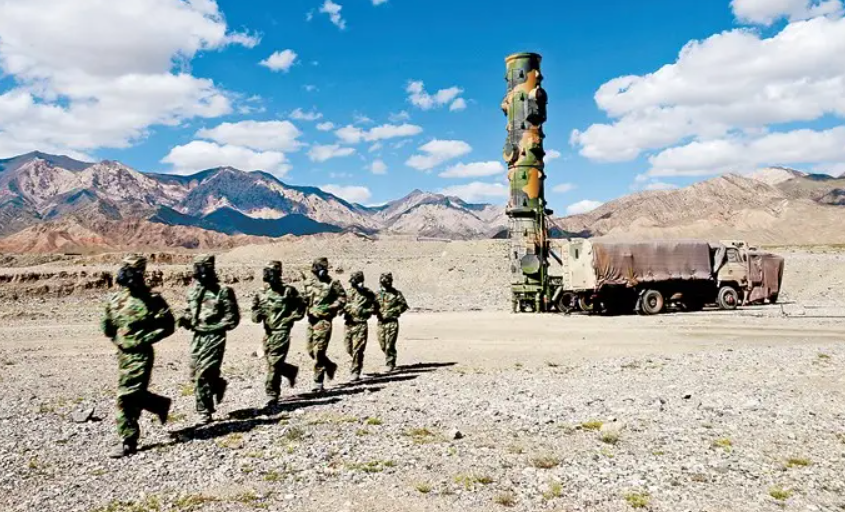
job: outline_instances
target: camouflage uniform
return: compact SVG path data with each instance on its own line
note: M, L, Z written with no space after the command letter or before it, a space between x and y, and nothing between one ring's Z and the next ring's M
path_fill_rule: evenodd
M347 352L352 358L350 373L354 381L359 379L363 368L364 354L368 337L368 320L374 314L376 306L375 301L375 294L369 289L363 286L364 276L362 272L355 272L350 279L350 289L347 303L344 309L345 331L345 343ZM356 286L359 282L361 286Z
M148 388L154 363L154 344L173 334L175 327L175 320L165 300L158 294L152 293L142 280L147 261L139 255L125 258L120 272L135 271L138 280L137 285L131 289L125 285L107 301L101 321L101 329L117 348L119 373L116 422L118 433L123 441L124 453L118 453L118 457L134 451L140 434L138 421L143 410L157 414L162 422L166 421L171 402L169 398L149 392Z
M293 386L299 370L296 366L286 363L286 359L290 345L290 334L294 323L305 317L304 302L295 288L281 283L281 263L274 261L265 266L265 270L279 275L278 287L267 284L263 290L254 297L252 308L252 322L262 323L265 330L265 336L263 340L264 355L267 367L267 375L264 388L271 403L279 398L281 378L285 377Z
M307 333L307 349L310 357L315 360L314 375L315 389L321 389L326 373L332 380L337 366L326 355L332 332L332 321L337 314L342 311L346 303L347 298L345 290L339 281L333 280L327 275L328 261L324 258L319 258L312 266L312 271L315 275L305 284L305 292L307 303L308 328ZM316 274L321 271L321 277Z
M194 382L197 411L208 421L215 410L215 398L218 404L222 399L227 383L221 376L220 370L224 356L227 331L234 329L240 323L240 313L234 291L229 287L219 285L214 274L214 256L200 256L195 261L195 268L200 267L206 270L212 276L209 281L203 282L197 279L188 291L188 306L180 320L180 324L193 332L191 348L191 375Z
M386 367L391 371L395 369L397 356L396 344L399 331L399 317L410 308L409 307L402 293L394 288L392 274L388 273L382 275L380 279L381 287L377 299L378 337L380 346L386 357Z

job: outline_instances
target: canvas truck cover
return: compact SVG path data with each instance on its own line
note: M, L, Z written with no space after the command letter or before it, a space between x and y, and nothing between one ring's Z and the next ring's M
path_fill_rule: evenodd
M779 294L782 282L784 267L784 258L771 253L754 251L749 254L749 278L752 284L752 287L748 297L748 302L752 303L770 299Z
M694 240L655 240L638 242L593 242L593 262L597 279L596 284L597 288L608 285L622 285L633 287L641 283L658 282L672 280L710 280L713 274L709 242Z

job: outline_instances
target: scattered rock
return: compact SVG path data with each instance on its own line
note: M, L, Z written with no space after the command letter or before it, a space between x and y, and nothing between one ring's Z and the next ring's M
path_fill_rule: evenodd
M95 408L92 406L78 409L72 413L71 418L74 423L85 423L93 420L95 412Z

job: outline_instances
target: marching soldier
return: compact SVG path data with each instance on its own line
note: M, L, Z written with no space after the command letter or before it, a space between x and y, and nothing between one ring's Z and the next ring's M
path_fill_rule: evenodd
M399 317L409 309L408 305L402 293L394 288L392 274L388 272L380 275L380 288L377 299L378 336L379 344L386 357L386 369L390 372L395 371L397 355L396 345L399 331Z
M252 322L263 324L265 331L263 346L267 369L265 388L269 407L277 403L280 393L281 378L283 377L294 387L299 370L297 366L286 363L286 358L289 351L291 330L295 322L305 318L305 303L295 288L284 284L282 280L282 263L278 261L270 261L263 270L264 290L254 296L252 306Z
M351 286L348 296L348 300L344 309L345 331L345 341L347 353L352 357L351 366L351 380L356 381L360 380L364 359L364 354L368 337L368 321L375 311L376 307L375 294L369 289L364 286L364 272L357 271L352 274L349 281Z
M123 260L115 281L122 288L108 300L101 322L102 331L117 348L119 376L117 404L117 431L123 442L109 455L115 459L136 453L140 430L138 422L142 411L146 410L156 415L162 424L166 423L172 400L148 391L154 362L154 344L173 334L175 330L175 320L165 300L158 294L151 291L145 280L146 260L143 256L130 256Z
M345 291L339 281L331 279L328 273L328 260L324 258L318 258L313 262L311 271L312 275L305 287L307 306L308 329L307 334L307 349L310 357L315 361L314 372L314 384L313 391L320 392L324 389L324 379L327 375L329 380L333 380L337 367L335 363L330 360L326 354L332 333L332 321L344 308L347 299Z
M179 326L194 332L191 347L191 372L195 388L196 405L202 424L211 423L216 403L222 402L228 382L221 377L221 368L224 356L227 332L237 327L240 321L240 313L234 291L229 287L220 285L215 269L215 259L212 254L196 257L193 267L194 283L188 291L188 307L179 320Z

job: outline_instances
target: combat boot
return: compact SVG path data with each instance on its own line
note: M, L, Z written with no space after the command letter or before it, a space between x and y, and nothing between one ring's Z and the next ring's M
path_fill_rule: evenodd
M278 396L268 396L266 403L266 408L272 408L276 406L278 404L279 398Z
M315 382L313 388L312 387L312 392L317 393L322 393L324 390L324 384L321 382Z
M207 425L212 423L213 421L212 413L208 412L204 412L203 414L202 412L198 423L201 425Z
M224 378L219 378L219 383L215 391L215 395L216 403L219 405L222 401L225 395L228 383Z
M295 387L297 378L299 371L299 367L297 366L291 366L291 368L287 377L290 387L293 388Z
M361 377L359 373L357 373L353 372L350 377L350 382L357 382L361 380Z
M172 404L172 399L165 397L163 398L161 406L155 413L159 420L162 425L166 424L168 420L169 414L170 409Z
M326 374L329 380L334 380L335 375L338 367L337 364L333 362L329 362L326 367Z
M137 453L137 443L133 441L125 440L121 444L117 446L109 453L109 457L112 458L117 459L130 456Z

